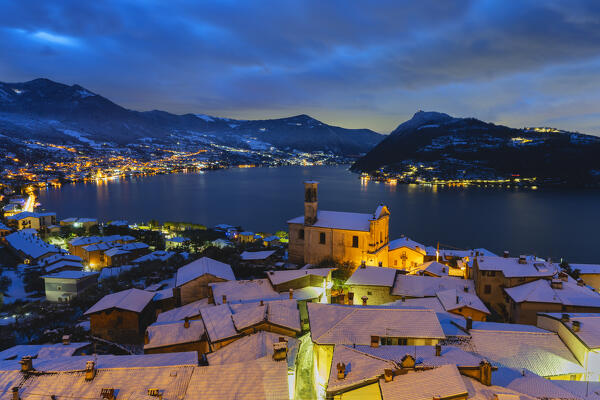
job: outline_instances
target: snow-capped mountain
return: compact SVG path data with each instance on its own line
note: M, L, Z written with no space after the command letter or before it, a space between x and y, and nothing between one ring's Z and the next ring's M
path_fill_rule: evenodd
M215 117L203 114L191 114L177 115L158 110L143 112L128 110L95 93L78 85L69 86L46 79L36 79L25 83L0 83L0 133L6 136L43 140L48 139L100 144L109 142L122 145L142 141L168 141L183 136L199 136L206 140L223 144L271 146L282 149L293 149L310 152L321 151L344 155L365 153L379 142L384 136L367 129L348 129L328 125L305 115L276 119L249 121Z

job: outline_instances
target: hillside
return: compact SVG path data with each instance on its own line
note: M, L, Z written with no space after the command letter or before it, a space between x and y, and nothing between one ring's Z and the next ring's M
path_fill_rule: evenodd
M4 136L44 140L73 141L92 144L112 143L123 145L144 141L165 142L176 141L181 137L201 137L202 141L240 147L267 149L272 146L279 149L311 152L320 151L343 155L356 155L367 152L382 139L383 135L367 129L348 129L328 125L305 115L277 119L245 121L213 117L201 114L177 115L158 110L143 112L128 110L95 93L77 85L70 86L44 79L37 79L23 83L0 83L0 131Z
M600 137L544 128L516 129L484 122L473 118L456 118L443 113L419 111L409 120L399 125L392 133L352 166L352 170L358 172L372 172L383 168L387 171L398 173L410 171L420 171L412 174L413 180L421 176L427 179L492 179L518 177L535 178L540 182L563 183L581 185L599 181L600 175Z

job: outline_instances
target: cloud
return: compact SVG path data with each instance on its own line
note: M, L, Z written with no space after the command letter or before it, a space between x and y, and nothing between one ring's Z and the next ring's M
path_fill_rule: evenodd
M261 0L250 2L226 0L194 2L122 1L95 2L34 0L19 2L0 0L0 35L0 54L12 54L0 59L0 72L5 80L25 80L43 76L68 83L78 83L134 109L164 109L174 112L201 112L235 117L260 118L308 112L325 121L351 127L368 127L387 132L418 109L432 109L516 125L535 125L553 121L600 134L600 123L588 107L599 99L588 88L598 83L594 71L600 56L600 3L593 1L534 1L507 2L499 0L425 0L421 2L316 0L279 1Z

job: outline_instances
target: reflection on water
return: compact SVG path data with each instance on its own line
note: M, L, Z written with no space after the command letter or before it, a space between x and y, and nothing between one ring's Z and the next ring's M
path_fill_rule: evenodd
M563 257L573 262L600 262L600 252L596 243L600 224L600 191L537 190L484 188L458 188L380 183L362 180L342 167L285 167L273 168L234 169L195 174L164 175L68 185L43 191L38 199L46 209L56 211L59 218L93 216L103 221L126 219L132 222L153 219L198 222L209 226L221 223L240 225L249 230L270 232L287 227L285 221L303 213L303 180L311 179L319 180L319 207L323 209L372 213L379 203L385 203L391 211L391 239L405 234L426 244L445 243L459 247L484 247L499 253L509 249L511 254L530 253L545 257Z

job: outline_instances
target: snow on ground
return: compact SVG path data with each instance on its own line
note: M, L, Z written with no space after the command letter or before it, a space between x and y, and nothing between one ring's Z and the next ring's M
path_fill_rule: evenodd
M60 129L63 133L67 135L75 138L82 142L86 143L93 147L98 147L101 145L91 140L84 136L86 134L84 134L80 132L68 129Z
M94 96L94 94L86 90L79 90L78 92L82 99L83 98Z
M195 114L195 116L201 119L202 119L207 122L214 122L214 119L211 117L207 115L201 114Z
M8 304L14 302L19 299L26 300L31 293L27 293L25 290L22 278L25 268L24 266L20 266L15 269L3 269L0 274L7 277L11 279L11 283L9 287L5 293L4 299L4 303Z

